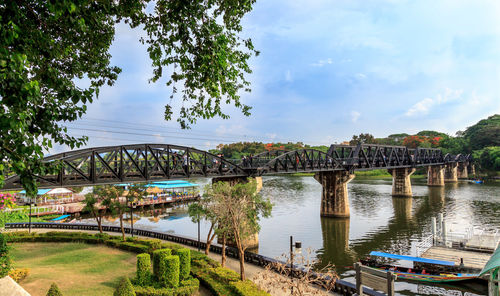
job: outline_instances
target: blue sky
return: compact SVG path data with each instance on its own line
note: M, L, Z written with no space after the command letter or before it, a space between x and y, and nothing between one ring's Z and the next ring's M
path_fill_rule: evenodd
M500 110L500 1L420 1L389 0L385 1L257 0L253 11L244 18L244 36L252 38L261 55L250 60L254 72L248 77L252 84L253 92L243 94L243 100L253 108L251 117L246 117L230 106L225 109L232 117L228 120L216 119L199 121L189 132L181 131L175 121L167 123L163 118L164 105L169 102L171 90L161 82L155 84L147 83L152 72L145 47L139 44L140 30L131 30L125 25L118 25L116 39L111 50L113 56L112 63L123 68L116 85L103 89L99 98L90 108L83 120L69 125L73 134L88 134L90 146L150 142L184 144L206 149L221 143L237 141L301 141L311 144L326 144L348 140L355 134L367 131L378 137L400 132L413 133L426 129L437 130L452 134Z

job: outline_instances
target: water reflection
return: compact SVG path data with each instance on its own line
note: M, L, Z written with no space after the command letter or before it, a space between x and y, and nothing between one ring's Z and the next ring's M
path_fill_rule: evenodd
M488 183L481 185L465 182L460 182L442 187L427 187L425 180L412 179L413 198L392 198L392 180L364 180L357 178L348 184L351 213L350 219L342 219L320 218L321 188L319 183L310 176L298 177L270 176L264 178L264 186L261 192L263 196L270 198L274 205L272 217L261 221L262 230L259 234L259 253L271 257L277 257L289 251L289 236L293 235L295 240L303 241L303 248L309 247L316 250L316 254L322 265L333 263L342 277L350 277L347 267L360 258L367 256L372 251L382 251L403 254L414 254L416 244L429 235L431 218L443 213L447 223L458 230L473 226L490 229L500 229L500 183ZM197 227L187 215L186 205L157 211L146 210L142 217L134 215L135 227L171 232L186 236L197 237ZM442 293L426 286L397 282L396 289L403 295L418 295L425 291L431 295ZM210 225L203 223L201 238L205 239ZM210 182L207 178L195 181L200 184Z

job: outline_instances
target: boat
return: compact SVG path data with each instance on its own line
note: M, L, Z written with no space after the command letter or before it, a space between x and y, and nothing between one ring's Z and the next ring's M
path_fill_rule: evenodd
M371 258L365 260L361 260L361 264L383 271L391 271L396 275L398 280L433 283L445 283L475 280L480 276L476 274L459 273L445 272L440 270L439 265L454 266L455 262L416 257L379 252L371 251L370 256L410 261L438 265L433 269L415 269L401 266L397 266L379 262L378 260Z

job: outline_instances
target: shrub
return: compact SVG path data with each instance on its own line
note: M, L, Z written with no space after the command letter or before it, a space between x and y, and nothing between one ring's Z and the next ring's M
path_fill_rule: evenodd
M150 255L147 253L144 253L137 255L137 284L141 286L146 285L150 282L151 270L151 262Z
M62 293L56 284L57 283L52 283L52 284L46 295L47 296L60 296L64 295Z
M240 279L240 275L236 272L227 268L221 267L217 267L219 268L212 269L211 271L215 277L216 278L217 278L221 281L228 283L231 281L237 281Z
M7 237L4 236L4 234L0 233L0 278L7 276L11 268L11 262L9 252L9 248L7 244Z
M27 268L17 268L19 269L14 269L10 270L8 274L12 279L18 283L24 279L28 276L30 270Z
M190 250L185 248L177 249L176 253L179 257L180 263L180 280L183 280L188 278L190 274L191 266L191 261Z
M170 256L171 254L171 249L160 249L162 250L157 250L153 251L153 272L156 277L159 277L158 269L160 260L160 256L161 254L165 254L165 256Z
M190 279L181 282L180 287L174 288L161 288L149 286L145 287L137 286L133 287L135 288L136 296L183 296L192 295L196 293L199 289L199 281L191 277Z
M237 295L244 296L269 296L268 292L263 291L257 287L254 283L248 280L244 280L246 281L239 281L231 282L231 286L232 286Z
M120 282L115 291L113 295L114 296L136 296L136 294L134 288L131 283L128 277L124 277Z
M158 269L158 278L163 287L172 288L178 287L179 284L180 261L178 256L168 256L164 253L160 254L160 259Z

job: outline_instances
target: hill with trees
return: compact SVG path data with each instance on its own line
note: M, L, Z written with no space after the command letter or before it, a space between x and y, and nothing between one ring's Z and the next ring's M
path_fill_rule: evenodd
M442 149L444 153L457 154L463 153L472 154L474 158L480 166L483 171L500 171L500 114L495 114L465 129L465 131L458 131L454 137L438 131L428 130L421 131L413 135L405 133L392 134L384 138L376 138L372 135L368 133L363 133L359 135L354 135L349 142L351 146L360 143L406 146L412 148L418 147L437 148ZM244 156L251 156L262 152L274 150L285 150L289 151L306 148L312 148L326 152L329 146L311 146L300 142L294 143L290 142L286 143L239 142L228 144L219 144L216 149L209 151L218 155L222 154L225 158L234 159L239 159Z

